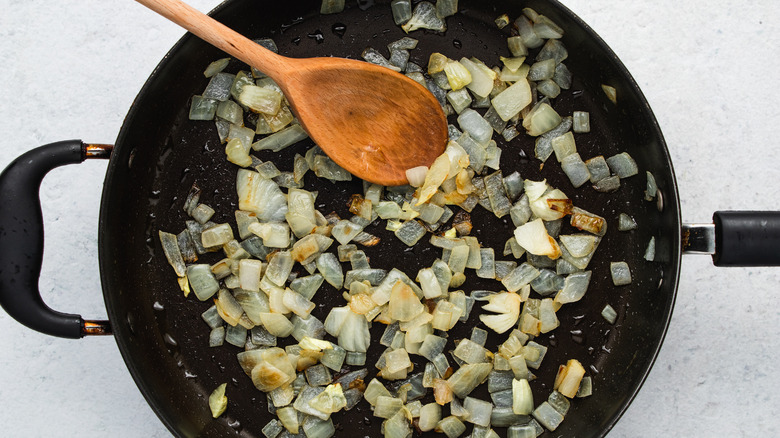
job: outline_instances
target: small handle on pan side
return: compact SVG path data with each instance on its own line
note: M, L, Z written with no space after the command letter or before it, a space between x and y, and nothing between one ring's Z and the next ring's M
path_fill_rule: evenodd
M714 214L713 218L715 226L715 252L713 256L713 261L716 266L780 266L780 212L774 211L721 211Z
M87 145L78 139L53 143L36 148L18 157L0 175L0 303L9 315L24 325L45 334L66 338L80 338L86 335L111 333L109 321L85 321L78 315L61 313L49 308L42 300L38 286L43 254L43 220L39 196L39 190L42 179L51 170L62 165L80 163L89 158L109 158L112 149L111 145Z
M711 254L715 265L721 267L780 266L780 211L719 211L713 215L713 224L684 224L683 229L683 251L688 254Z

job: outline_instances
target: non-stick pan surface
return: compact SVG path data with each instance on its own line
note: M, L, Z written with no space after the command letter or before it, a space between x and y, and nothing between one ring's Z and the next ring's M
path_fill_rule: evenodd
M230 221L237 204L234 187L236 167L226 162L212 123L187 121L188 99L206 86L201 68L223 55L200 41L187 36L160 66L138 97L120 134L108 171L101 210L100 261L106 302L120 350L144 395L167 426L177 434L216 436L238 434L256 437L269 418L265 395L255 390L234 359L239 348L207 348L208 330L198 316L210 305L182 297L156 240L157 230L180 232L186 217L180 206L194 181L203 189L202 201L217 209L214 222ZM613 230L620 212L643 218L644 227L632 233L609 232L590 266L594 273L586 303L559 311L562 326L539 340L550 349L534 385L536 401L547 397L557 365L576 357L586 366L596 389L592 397L576 401L556 435L596 436L606 432L631 400L652 363L663 336L673 304L679 261L679 211L671 164L656 122L631 78L602 42L563 8L546 2L523 3L552 18L566 29L564 41L571 55L566 62L576 78L571 91L556 99L555 108L564 115L579 110L591 112L592 134L578 137L578 149L584 158L627 151L636 158L642 171L653 171L663 194L663 205L643 201L644 177L633 177L615 194L602 194L589 189L574 190L554 163L539 170L530 138L503 144L502 169L506 175L517 169L524 178L544 179L568 193L576 205L605 217ZM253 2L231 2L216 11L216 18L252 38L273 37L282 54L294 57L329 55L355 57L367 46L381 49L402 36L385 4L364 9L353 5L341 15L318 16L318 2L274 3L260 8ZM447 35L416 32L420 44L411 59L424 66L429 52L438 51L452 58L476 56L493 66L506 54L506 33L496 29L493 21L498 14L520 15L520 7L514 2L460 2L461 13L449 19ZM441 254L424 244L408 251L378 224L368 230L383 238L380 246L365 249L373 267L389 269L400 264L411 276ZM306 176L306 186L319 191L318 210L348 215L345 204L349 194L361 191L361 183L334 185ZM380 423L363 404L354 411L333 417L341 436L378 436ZM479 210L473 215L476 226L473 234L484 244L500 250L513 229L510 220L499 221ZM207 395L218 385L228 381L229 407L223 418L211 420L206 401ZM626 261L632 266L633 284L618 289L610 284L609 262ZM273 159L281 169L290 169L294 153L302 153L313 144L305 141L275 156L261 155L261 159ZM324 320L331 302L342 302L335 290L322 287L314 315ZM657 262L646 263L641 256L651 235L658 240ZM607 302L619 311L617 325L609 325L598 315ZM600 92L602 82L616 87L622 103L616 107ZM467 336L478 321L475 311L467 323L450 333L456 339ZM498 283L469 280L462 289L496 289ZM372 348L367 361L371 375L381 348ZM333 32L334 25L345 25L346 31L342 37ZM384 328L376 323L371 332L376 340ZM218 255L202 257L203 262L216 262ZM500 337L491 335L489 345L494 346ZM228 69L234 71L241 67L234 62Z

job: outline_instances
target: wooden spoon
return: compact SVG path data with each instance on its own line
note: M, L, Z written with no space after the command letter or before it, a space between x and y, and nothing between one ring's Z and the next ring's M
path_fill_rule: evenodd
M448 137L446 118L438 101L427 89L402 74L367 62L331 57L295 59L277 55L179 0L136 0L142 4L225 52L264 72L280 86L303 128L331 159L351 173L365 180L383 185L399 185L407 183L405 170L419 166L429 166L444 150Z

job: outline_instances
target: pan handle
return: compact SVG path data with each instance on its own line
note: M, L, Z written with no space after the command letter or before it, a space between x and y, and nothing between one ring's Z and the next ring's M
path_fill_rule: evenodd
M25 326L48 335L74 339L93 334L111 334L111 329L108 321L85 321L78 315L61 313L50 308L42 300L38 285L43 255L43 220L39 196L39 190L42 179L51 170L62 165L80 163L89 158L109 158L113 145L86 144L79 140L70 140L48 144L24 153L7 166L0 175L0 304L9 315Z
M780 266L780 211L718 211L713 216L713 224L687 224L683 226L683 249L685 253L702 254L711 254L715 265L722 267Z

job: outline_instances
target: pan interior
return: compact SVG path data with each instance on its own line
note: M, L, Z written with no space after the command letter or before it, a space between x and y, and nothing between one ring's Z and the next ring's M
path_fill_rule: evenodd
M237 204L234 183L237 168L226 160L213 123L187 121L190 96L201 93L208 81L201 72L209 62L225 56L189 34L177 44L154 72L136 100L119 135L107 175L101 210L100 259L105 298L120 350L141 391L170 430L178 436L262 436L260 430L274 416L268 413L265 395L255 389L236 361L237 347L208 348L208 329L199 316L212 304L183 298L158 243L157 230L179 233L184 227L183 201L193 181L203 189L202 201L217 210L213 222L232 222ZM563 40L570 53L566 64L574 75L574 86L555 100L554 107L562 116L577 111L590 111L592 133L577 135L577 147L582 159L628 151L639 164L640 174L625 181L618 193L602 194L586 187L574 190L552 157L542 169L533 155L533 138L522 135L508 145L498 136L504 176L518 170L524 179L545 179L571 197L575 205L605 217L610 228L588 269L594 273L584 302L564 307L557 313L562 326L537 340L550 349L532 387L537 405L549 395L557 366L572 357L581 361L594 381L594 395L574 402L556 436L601 436L609 430L638 390L662 342L674 302L679 262L679 209L676 186L666 146L649 107L625 68L594 33L557 2L531 1L522 3L553 19L567 31ZM384 52L387 44L406 35L394 23L386 1L350 3L343 14L319 16L319 1L273 2L231 1L214 11L215 18L251 38L272 37L283 55L294 57L337 56L357 58L368 45ZM420 40L410 60L426 66L427 54L436 51L455 59L476 56L489 65L499 65L499 56L510 56L505 44L509 29L499 30L492 21L504 12L513 18L521 14L521 6L515 1L460 1L460 13L447 19L446 35L419 31L409 35ZM388 269L399 266L413 278L419 268L429 266L441 253L426 243L409 250L378 223L366 229L383 240L379 246L364 249L374 267ZM320 191L316 207L325 214L334 211L349 218L346 203L351 193L362 193L361 181L336 184L316 180L310 172L305 178L306 189ZM514 228L509 217L499 220L477 206L472 216L475 226L473 233L484 246L492 246L499 255ZM333 415L339 436L380 436L380 422L363 403L350 412ZM209 392L226 381L229 408L221 418L212 420L207 403ZM275 155L260 154L261 160L273 159L281 170L291 170L294 154L302 154L314 144L305 140ZM332 302L342 306L343 299L326 283L316 296L315 316L324 321ZM610 283L609 262L626 260L632 268L633 284L617 288ZM645 171L653 172L663 197L663 207L644 201ZM479 321L475 310L466 324L459 324L449 335L455 339L467 337ZM629 233L617 232L617 215L629 213L641 226ZM469 279L462 290L499 289L495 281ZM618 321L613 327L599 315L606 303L618 310ZM643 261L644 249L652 236L657 241L656 262ZM376 373L373 365L383 348L375 341L368 357L369 378ZM612 104L601 91L601 83L617 88L618 105ZM204 255L199 262L212 264L222 257L217 253ZM377 341L385 326L374 323L372 338ZM492 333L487 344L491 348L504 339ZM243 66L233 60L226 70L234 73ZM423 363L417 359L415 370L421 372ZM574 232L566 223L562 233Z

